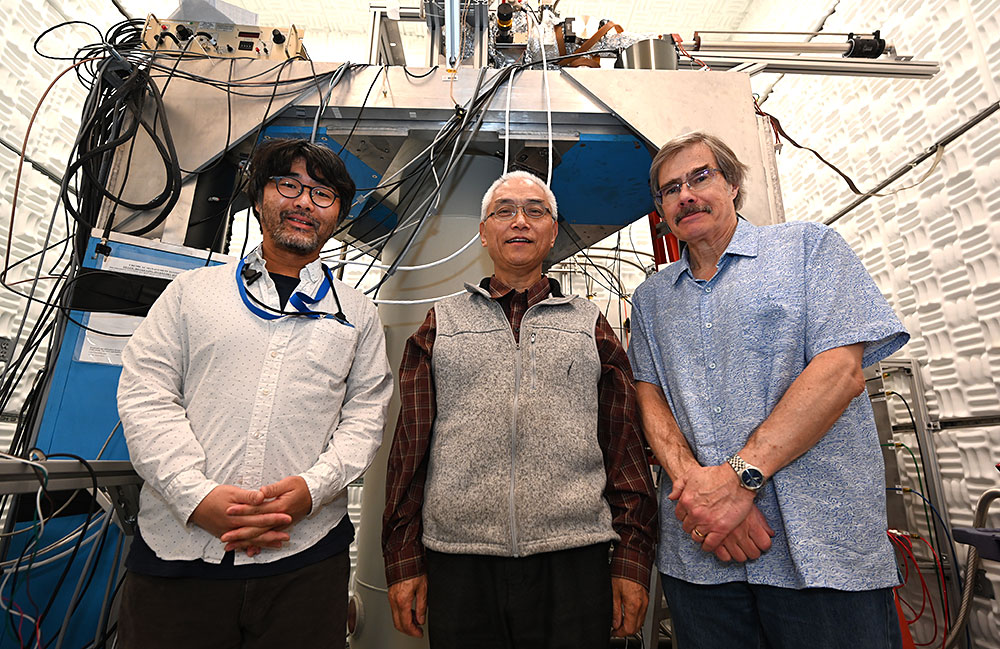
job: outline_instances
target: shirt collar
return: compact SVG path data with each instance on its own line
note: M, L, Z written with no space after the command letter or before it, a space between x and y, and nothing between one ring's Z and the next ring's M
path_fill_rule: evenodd
M527 306L530 307L546 299L551 295L555 297L562 297L561 289L558 282L543 275L525 291L527 295ZM516 291L495 276L484 278L480 285L488 290L492 299L498 299Z
M300 274L299 279L306 284L314 284L325 280L321 259L318 258L305 266ZM262 243L246 256L247 261L246 265L257 270L266 271L266 266L265 261L262 255Z
M760 232L759 227L754 225L738 214L738 220L737 227L722 257L731 256L737 256L756 257L759 249ZM671 264L661 272L665 273L670 283L674 285L685 272L690 273L689 249L685 246L678 261Z
M557 280L543 276L526 290L529 307L545 300L550 296L554 298L567 299L562 293L560 284ZM480 285L465 284L466 289L470 292L479 294L485 297L496 300L516 291L494 276L481 279Z

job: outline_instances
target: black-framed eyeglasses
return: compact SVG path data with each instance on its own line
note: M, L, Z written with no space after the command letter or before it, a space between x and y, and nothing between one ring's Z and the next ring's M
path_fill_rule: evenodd
M289 176L272 176L270 179L274 181L277 190L279 194L287 198L293 199L299 197L302 193L304 189L308 189L310 198L316 207L321 208L327 208L332 206L339 197L337 193L328 187L322 186L311 186L303 184L296 178Z
M519 210L523 212L525 216L531 219L539 219L547 215L551 215L550 209L541 204L531 203L523 205L508 203L500 206L493 212L488 215L487 218L492 217L499 221L509 221L515 218Z
M686 185L691 191L696 192L712 185L714 180L722 173L720 169L716 168L708 168L693 172L679 182L672 183L662 187L657 191L653 193L654 201L658 204L671 203L679 200L680 193L682 185Z

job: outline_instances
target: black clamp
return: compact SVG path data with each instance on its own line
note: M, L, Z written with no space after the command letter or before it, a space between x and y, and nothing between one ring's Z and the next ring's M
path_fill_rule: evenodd
M849 50L843 54L844 58L863 58L874 59L879 57L885 52L886 46L886 41L880 37L880 30L876 30L870 37L866 37L860 36L850 33L847 41L849 45Z

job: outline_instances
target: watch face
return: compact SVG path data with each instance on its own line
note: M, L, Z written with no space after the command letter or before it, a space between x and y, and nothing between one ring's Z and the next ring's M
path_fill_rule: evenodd
M754 468L745 468L741 473L740 477L744 485L748 488L754 490L758 489L764 484L764 476L760 471Z

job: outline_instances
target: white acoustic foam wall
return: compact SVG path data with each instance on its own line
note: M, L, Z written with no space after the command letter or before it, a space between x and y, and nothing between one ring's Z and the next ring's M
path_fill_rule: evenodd
M69 19L89 20L102 30L122 19L110 3L91 0L72 2L25 2L18 0L3 0L0 27L9 37L0 42L0 135L14 146L21 147L32 114L46 87L71 62L47 60L33 51L33 41L45 29ZM19 157L3 146L0 152L0 248L10 241L12 263L41 249L47 235L58 192L57 185L26 163L23 168L12 234L9 224ZM61 174L78 130L85 91L70 71L54 86L38 113L26 147L28 155L57 174ZM88 27L78 25L58 30L46 36L40 44L41 51L52 56L71 57L79 46L101 39L98 33ZM0 292L0 336L13 337L23 320L26 333L34 323L40 308L32 306L25 320L26 300L5 290ZM7 408L7 413L16 413L44 356L43 345ZM8 276L9 283L34 278L38 263L28 263L13 269ZM52 229L50 242L66 237L64 218L60 212ZM0 430L0 447L5 449L14 426L5 423ZM46 274L58 257L60 248L47 255L42 275ZM51 282L40 281L38 297L44 297ZM24 292L30 290L31 283L19 283L16 287Z
M994 115L948 147L939 165L922 185L887 197L872 198L835 224L860 257L913 336L898 356L920 360L931 415L940 418L1000 415L1000 213L1000 139L996 135L1000 116ZM787 131L801 143L817 149L867 189L997 99L1000 82L1000 2L961 0L890 0L884 3L842 0L826 21L824 30L840 32L881 29L902 53L941 62L941 72L930 81L788 76L776 83L763 109L779 118ZM1000 427L947 430L934 434L948 513L954 525L971 525L973 508L981 492L1000 483L993 465L1000 457ZM786 145L777 159L788 220L825 220L854 198L841 179L808 153ZM969 625L975 648L1000 648L1000 605L995 601L976 597ZM741 29L798 29L802 27L779 20L788 2L760 2ZM888 189L911 185L932 167L928 160ZM996 593L1000 598L1000 567L995 562L983 565ZM896 421L906 421L905 408L893 399ZM902 471L913 470L907 454L899 453ZM917 523L916 506L911 506L911 521L919 532L924 526ZM774 77L753 80L756 91ZM959 559L964 562L964 548L958 547Z

